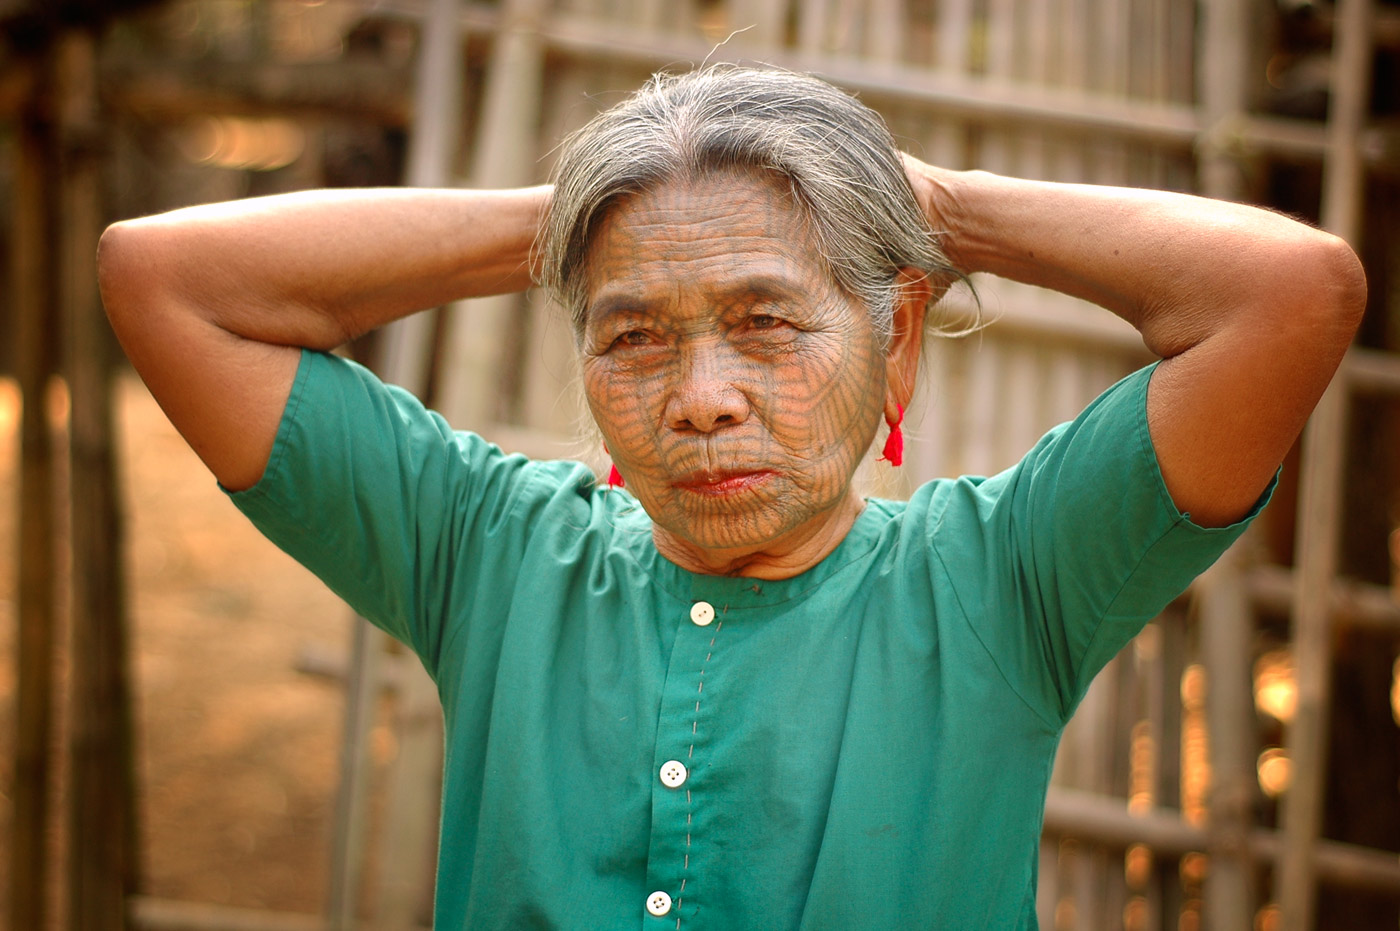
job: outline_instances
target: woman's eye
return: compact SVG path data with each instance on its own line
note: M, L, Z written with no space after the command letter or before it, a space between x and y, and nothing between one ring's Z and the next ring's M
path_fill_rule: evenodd
M780 325L782 321L775 316L763 314L760 314L750 317L750 327L757 330L765 330L772 329Z
M641 346L646 345L649 341L649 337L646 332L638 330L634 330L625 332L614 341L616 345L633 346Z

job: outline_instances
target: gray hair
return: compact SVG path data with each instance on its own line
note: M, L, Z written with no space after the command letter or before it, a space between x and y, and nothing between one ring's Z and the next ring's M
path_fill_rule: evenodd
M541 234L540 281L572 316L576 334L582 332L586 310L586 264L590 235L619 198L674 180L690 181L726 169L772 172L784 179L815 233L815 247L839 286L868 308L875 331L886 342L890 336L897 272L906 266L921 271L937 284L966 279L944 256L915 198L889 130L879 115L851 96L814 77L784 71L717 65L678 76L658 74L625 101L603 112L564 141L554 172L554 194Z

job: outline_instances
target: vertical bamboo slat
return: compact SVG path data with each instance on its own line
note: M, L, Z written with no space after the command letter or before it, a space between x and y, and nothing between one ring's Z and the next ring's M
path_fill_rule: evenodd
M1297 707L1286 737L1293 777L1281 811L1286 851L1276 875L1281 931L1310 931L1314 918L1316 874L1313 859L1322 823L1331 686L1332 645L1330 605L1340 542L1344 451L1349 402L1345 381L1339 377L1330 385L1310 419L1304 435L1295 567L1296 585L1293 615L1294 652L1297 659ZM1332 81L1326 158L1324 162L1322 220L1328 230L1355 244L1360 233L1363 172L1357 141L1369 107L1372 54L1371 0L1340 0L1332 56Z
M363 869L363 854L368 827L368 740L378 703L383 654L378 632L361 619L353 617L342 743L338 760L340 776L333 816L326 921L328 931L348 931L355 926Z
M1253 615L1243 591L1244 551L1239 543L1202 579L1200 609L1202 650L1208 688L1207 713L1211 783L1208 800L1211 869L1206 879L1203 904L1207 928L1249 927L1255 908L1247 836L1252 823L1255 745L1253 704L1250 695L1252 668L1250 655ZM1248 4L1242 0L1221 0L1204 8L1203 39L1199 56L1201 108L1207 125L1220 125L1244 111L1247 101L1245 69L1249 53ZM1202 193L1218 198L1237 199L1243 195L1239 165L1221 151L1207 151L1199 162Z
M799 50L807 54L817 54L825 49L827 36L829 3L825 0L810 0L800 5L797 39Z
M1253 631L1253 617L1244 586L1242 546L1234 546L1198 582L1201 638L1208 697L1206 708L1211 779L1208 802L1210 833L1210 870L1205 878L1204 905L1207 928L1246 928L1252 924L1255 906L1251 879L1252 867L1248 846L1255 781L1254 711L1251 688L1250 643Z
M430 910L439 805L436 787L442 764L442 726L437 688L420 664L407 661L398 665L402 674L394 704L397 751L388 774L389 806L382 834L376 927L395 931L419 926ZM457 25L458 0L435 0L426 14L422 39L424 50L416 77L416 117L409 147L408 182L415 186L431 187L451 184L461 127L464 79L463 38ZM402 362L404 376L412 374L413 391L427 391L426 369L431 352L433 314L419 314L398 323L416 325L417 352ZM383 650L391 647L386 634L376 636ZM399 373L385 373L392 380Z
M943 0L938 5L937 22L936 65L931 80L946 76L955 80L967 74L970 63L970 45L974 29L973 24L972 0ZM929 159L936 164L953 169L967 168L967 128L962 122L941 121L937 129L931 133L927 150Z
M18 639L16 661L16 734L11 832L8 924L9 928L45 928L49 860L46 839L51 805L54 654L56 637L53 451L44 402L45 388L56 369L52 339L54 312L51 236L46 196L52 189L43 116L35 111L33 90L16 127L11 217L10 275L16 370L21 399L17 564Z
M1041 351L1027 339L1007 340L1005 351L1005 372L999 389L1005 402L995 418L1000 441L996 453L996 468L1001 469L1017 461L1038 439L1046 425L1038 405L1041 391L1040 367Z
M967 345L965 360L967 367L962 402L958 405L962 418L961 436L963 440L961 470L971 474L986 475L994 473L997 453L997 418L1001 405L1002 362L1001 341L979 337Z
M420 53L415 74L414 119L409 138L405 183L414 187L438 187L450 184L454 178L454 161L462 128L463 64L463 41L457 22L459 0L432 0L420 29ZM419 314L399 320L384 329L381 375L424 399L427 391L427 376L434 326L432 314Z
M1179 611L1169 609L1159 623L1160 639L1159 661L1154 668L1148 719L1155 739L1155 762L1152 791L1154 807L1180 810L1182 769L1182 715L1181 684L1188 661L1187 632ZM1177 928L1180 922L1182 899L1179 865L1176 860L1157 857L1154 862L1153 874L1149 884L1149 902L1153 921L1166 931Z
M537 28L545 12L544 0L507 0L485 79L481 115L470 175L474 187L499 188L523 186L535 181L535 132L541 109L544 56ZM516 294L463 302L453 307L445 351L453 363L442 372L439 406L446 418L461 427L479 430L500 419L502 405L498 401L507 335L513 315L518 314L522 301Z
M1111 726L1114 694L1121 669L1121 656L1108 663L1090 686L1076 713L1074 729L1066 732L1075 764L1072 785L1104 796L1111 792ZM1112 879L1106 850L1086 838L1081 842L1074 867L1074 898L1077 927L1088 930L1106 927L1110 924L1105 908ZM1112 872L1121 876L1121 868Z
M94 37L76 30L61 37L56 47L56 99L62 103L60 122L63 134L62 195L64 230L60 269L60 293L68 335L66 370L70 387L70 455L73 600L69 732L70 773L68 919L72 927L100 931L125 927L125 897L135 887L134 785L121 528L115 474L112 397L107 350L107 328L98 301L94 261L101 218L96 141L96 69Z
M436 803L420 787L431 784L441 736L437 723L436 694L421 667L405 663L409 669L399 695L400 753L391 775L391 814L384 832L377 925L386 928L406 927L417 921L418 907L430 886ZM381 693L384 652L390 648L389 638L354 616L338 792L333 827L328 922L333 931L354 926L363 883L364 851L368 828L369 737ZM457 0L434 0L420 27L421 52L415 77L415 118L409 142L406 184L434 188L450 184L461 125L463 66ZM423 397L427 395L434 315L422 313L392 323L385 331L380 376Z

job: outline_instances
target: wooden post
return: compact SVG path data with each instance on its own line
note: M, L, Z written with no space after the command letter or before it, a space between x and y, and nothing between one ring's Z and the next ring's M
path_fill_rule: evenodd
M375 927L397 931L430 922L439 804L443 740L440 701L436 686L415 658L402 665L403 675L394 708L398 750L388 775L388 813L381 846L378 912ZM455 159L462 136L462 99L464 82L463 37L458 22L458 0L434 0L425 19L416 91L416 116L409 147L408 184L416 186L445 186L455 179ZM386 378L408 386L426 400L431 400L426 376L433 349L431 339L436 312L399 321L395 329L418 326L421 345L416 355L403 360L387 359Z
M415 78L414 117L409 140L405 184L416 187L442 187L454 179L454 159L461 136L463 83L463 37L458 22L459 0L433 0L420 26L419 51ZM432 353L433 314L422 313L400 320L385 328L381 375L421 397L426 398L428 363Z
M436 711L436 691L417 662L404 665L406 681L398 696L400 709L428 707L427 715L400 715L399 756L391 776L389 791L390 816L385 829L376 927L397 928L415 924L420 903L430 898L436 800L422 790L435 781L421 771L436 764L440 754L441 732ZM327 925L333 931L354 928L363 883L364 851L368 825L368 743L381 689L381 672L390 639L354 615L338 793L333 831ZM405 182L412 187L441 187L452 181L454 156L460 138L463 74L463 39L458 20L459 0L434 0L421 23L415 83L415 105ZM397 321L385 329L381 377L427 400L435 312L423 312ZM423 765L405 767L404 758L427 757ZM423 731L417 740L401 731Z
M1240 0L1221 0L1200 8L1204 19L1197 69L1201 101L1201 124L1205 130L1198 168L1200 190L1207 196L1236 200L1242 192L1242 176L1239 164L1222 149L1221 130L1244 112L1246 79L1244 69L1248 60L1248 5Z
M1331 604L1340 534L1346 429L1349 401L1345 378L1333 380L1312 416L1304 435L1295 564L1296 589L1293 618L1298 698L1295 716L1286 736L1293 775L1280 815L1287 845L1276 878L1275 896L1280 906L1280 931L1309 931L1313 927L1316 894L1314 857L1322 825L1332 667ZM1360 228L1363 169L1357 143L1369 106L1372 55L1370 0L1339 0L1332 54L1332 81L1328 133L1329 147L1324 163L1322 225L1355 245Z
M1250 643L1254 620L1244 585L1244 545L1241 541L1225 554L1200 582L1201 643L1207 683L1206 712L1211 781L1207 797L1210 868L1204 887L1203 907L1205 926L1213 931L1251 927L1255 908L1248 843L1255 781L1255 734L1251 682ZM1247 102L1246 68L1250 59L1249 4L1240 0L1221 0L1200 8L1204 19L1198 68L1203 126L1218 129L1244 112ZM1244 195L1241 166L1217 141L1205 147L1198 165L1198 184L1205 195L1235 201Z
M514 187L535 182L536 145L544 71L543 46L539 31L545 11L542 0L506 0L487 71L472 161L471 184L485 189ZM520 295L502 295L461 303L453 308L446 351L453 363L442 372L440 408L449 421L458 426L484 431L501 417L502 356L513 316L520 312Z
M1155 808L1179 810L1181 806L1182 744L1183 715L1181 685L1188 658L1187 629L1183 611L1169 607L1159 620L1161 635L1159 658L1154 671L1149 718L1156 745L1153 802ZM1162 851L1153 849L1154 868L1149 890L1152 919L1160 929L1175 929L1180 923L1182 896L1179 862Z
M332 822L331 853L326 924L328 931L349 931L355 924L361 884L364 841L368 828L367 794L369 777L368 738L373 725L379 696L383 651L379 633L361 618L352 615L351 646L344 716L344 730L339 760L340 776Z
M63 242L60 257L60 292L68 334L66 369L71 395L70 429L73 599L70 729L69 884L69 926L78 929L122 929L125 925L125 897L134 885L134 795L121 532L115 478L107 329L97 296L94 259L101 222L97 150L95 43L93 35L76 29L60 37L55 48L56 88L63 142L62 165Z
M16 125L10 255L16 373L22 401L20 445L17 564L18 624L15 769L12 805L8 926L13 929L44 927L49 860L46 839L51 806L54 647L55 633L53 450L44 404L45 388L55 371L54 321L56 317L51 219L46 200L52 193L50 126L40 110L42 92L30 84L27 102Z
M1255 906L1251 879L1252 863L1248 845L1255 788L1255 736L1250 654L1253 620L1244 579L1242 545L1234 545L1198 582L1202 652L1207 684L1206 711L1211 780L1208 798L1210 868L1205 881L1204 908L1207 929L1250 928Z

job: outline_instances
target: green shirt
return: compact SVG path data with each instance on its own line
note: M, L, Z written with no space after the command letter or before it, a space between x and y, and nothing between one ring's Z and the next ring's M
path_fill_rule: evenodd
M905 502L870 500L843 543L812 570L780 582L690 574L657 554L648 517L626 492L601 488L581 463L531 461L449 428L440 417L351 362L304 352L264 479L232 500L275 542L316 573L360 613L412 647L437 683L444 709L446 742L435 926L446 929L683 929L1034 928L1037 854L1045 794L1060 732L1097 671L1244 529L1202 530L1172 506L1145 425L1149 368L1128 377L1037 444L1017 466L995 477L932 481Z

